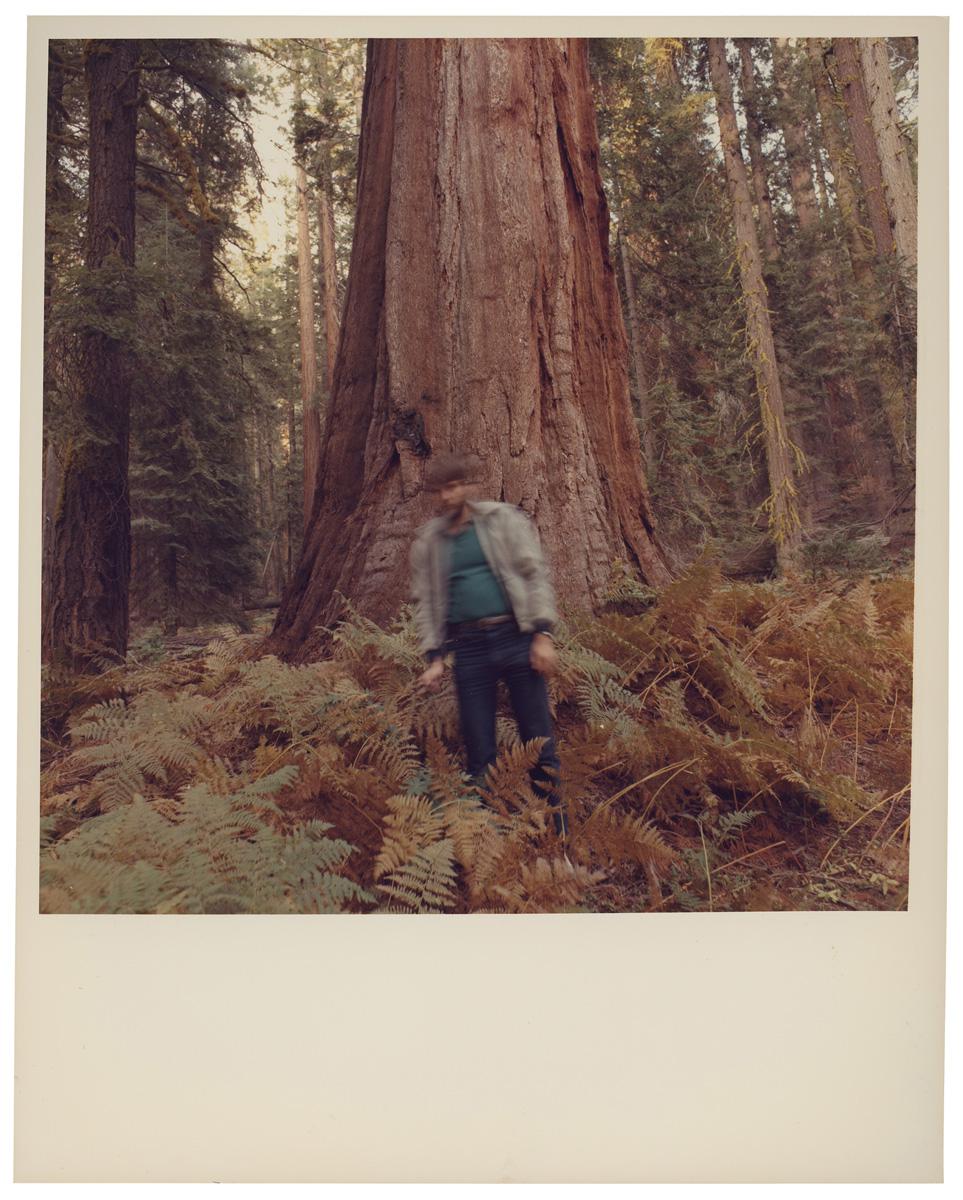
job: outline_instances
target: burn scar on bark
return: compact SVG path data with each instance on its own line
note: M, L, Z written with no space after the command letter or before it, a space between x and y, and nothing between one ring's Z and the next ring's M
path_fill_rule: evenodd
M394 445L399 457L402 492L404 499L416 494L422 489L424 461L430 454L431 448L426 436L423 414L415 409L395 409L393 418L391 428Z

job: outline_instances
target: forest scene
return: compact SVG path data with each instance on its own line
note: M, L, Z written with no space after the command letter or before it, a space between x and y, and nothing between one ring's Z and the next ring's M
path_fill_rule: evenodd
M47 913L551 913L906 910L909 880L916 397L917 87L916 38L58 40L48 42L43 372L40 911ZM484 466L477 497L519 507L536 527L559 609L548 690L569 826L562 834L530 776L543 744L521 738L505 694L498 696L496 757L482 798L467 775L452 670L427 691L409 558L414 533L438 511L427 473L449 451L472 452Z

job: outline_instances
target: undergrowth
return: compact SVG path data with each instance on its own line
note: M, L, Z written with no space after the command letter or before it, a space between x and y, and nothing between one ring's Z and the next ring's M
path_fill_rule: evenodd
M220 633L188 654L162 656L150 638L121 665L92 678L44 674L41 905L46 912L391 912L395 913L681 911L826 908L904 908L907 897L912 659L912 582L905 577L729 583L708 562L697 563L658 596L616 580L610 606L597 616L568 617L558 628L559 669L549 683L571 832L563 844L528 776L540 744L519 744L505 696L498 717L499 756L486 805L464 775L450 671L436 695L416 686L422 666L409 607L385 630L347 607L323 661L296 666L257 653L258 634Z

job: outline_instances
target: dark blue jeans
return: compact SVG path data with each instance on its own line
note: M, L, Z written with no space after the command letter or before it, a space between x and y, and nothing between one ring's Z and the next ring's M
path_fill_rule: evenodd
M521 740L526 741L539 737L547 738L530 773L533 789L546 797L553 808L556 833L567 833L567 824L558 774L560 766L555 744L545 678L531 667L529 657L533 633L522 632L515 622L511 621L476 630L465 631L452 635L449 644L454 653L454 676L462 733L466 746L469 774L483 792L485 771L497 756L496 729L497 684L500 679L505 680ZM554 777L546 771L546 767L555 773Z

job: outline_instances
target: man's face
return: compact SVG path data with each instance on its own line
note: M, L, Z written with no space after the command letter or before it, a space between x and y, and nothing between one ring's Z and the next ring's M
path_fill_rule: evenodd
M460 510L465 502L468 486L466 480L453 480L440 486L437 493L439 505L443 512L451 514Z

